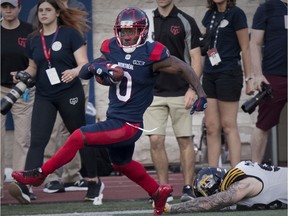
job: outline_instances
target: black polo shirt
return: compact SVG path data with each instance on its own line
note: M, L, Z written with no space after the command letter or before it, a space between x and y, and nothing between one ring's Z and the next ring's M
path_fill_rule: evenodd
M199 47L199 38L201 34L199 29L195 21L192 17L180 10L175 6L167 17L161 16L157 8L154 12L154 37L155 41L158 41L165 45L169 50L171 54L186 62L187 64L191 65L190 60L191 60L189 52L192 49ZM154 95L166 97L171 96L184 96L188 88L188 83L179 75L170 74L164 73L160 73L156 84L154 90Z
M25 70L28 66L28 58L24 54L25 49L26 45L27 36L32 32L32 25L29 24L22 21L20 21L20 25L14 29L6 29L1 26L1 85L7 87L12 88L13 84L13 78L10 74L10 72L15 71Z

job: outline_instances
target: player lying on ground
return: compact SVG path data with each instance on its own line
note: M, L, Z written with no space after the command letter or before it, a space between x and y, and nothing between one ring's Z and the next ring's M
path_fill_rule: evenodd
M197 175L193 187L196 198L186 202L172 205L166 204L165 212L173 214L178 213L183 213L201 211L208 211L217 210L236 204L239 209L246 207L250 209L266 209L278 207L287 207L287 200L288 196L287 185L287 167L275 167L264 164L259 164L248 161L241 161L235 168L231 168L227 173L226 170L219 168L202 168Z

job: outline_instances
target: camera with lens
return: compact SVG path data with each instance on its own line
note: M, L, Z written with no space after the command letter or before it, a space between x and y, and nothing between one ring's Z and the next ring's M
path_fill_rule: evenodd
M1 113L2 115L6 115L12 107L13 105L18 99L25 91L27 87L30 88L34 86L35 85L35 81L33 79L30 74L24 71L20 71L16 74L15 78L20 80L10 91L8 94L1 99Z
M262 83L261 87L262 89L262 91L258 92L255 96L245 102L241 107L243 111L250 114L254 112L256 108L267 96L271 96L272 98L272 90L268 84Z
M26 84L27 88L30 88L34 86L35 85L35 81L34 80L29 73L28 73L24 71L18 71L16 74L15 78Z

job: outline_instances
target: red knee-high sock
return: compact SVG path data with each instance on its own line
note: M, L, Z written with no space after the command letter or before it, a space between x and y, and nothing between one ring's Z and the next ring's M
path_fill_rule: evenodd
M69 162L73 159L77 152L80 148L84 147L84 143L81 131L77 128L70 136L65 143L56 153L56 154L45 163L43 164L42 168L43 174L47 175L54 172L57 169L61 167Z
M148 174L143 166L139 163L133 160L129 163L129 164L121 166L115 165L113 163L113 168L121 173L125 175L131 180L138 184L140 186L146 191L149 193L147 194L151 194L155 193L159 186L159 184Z

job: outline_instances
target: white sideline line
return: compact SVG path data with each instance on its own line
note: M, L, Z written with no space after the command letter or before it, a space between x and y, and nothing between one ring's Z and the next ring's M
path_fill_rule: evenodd
M120 211L102 212L92 212L76 213L78 212L73 213L55 214L48 214L30 215L25 215L28 216L106 216L123 215L136 215L140 213L153 213L153 210L133 210L129 211ZM23 214L22 216L24 216Z

